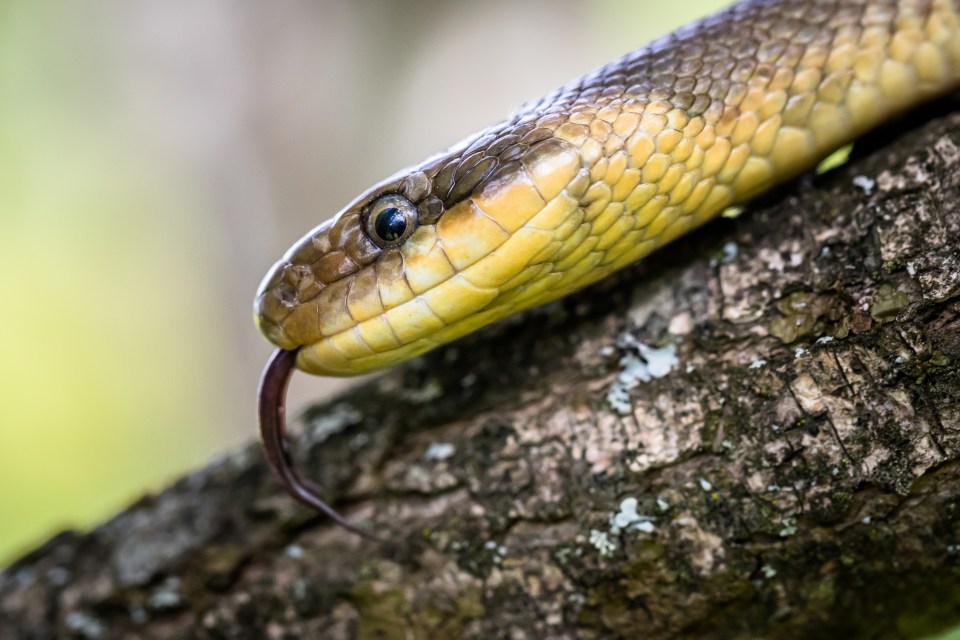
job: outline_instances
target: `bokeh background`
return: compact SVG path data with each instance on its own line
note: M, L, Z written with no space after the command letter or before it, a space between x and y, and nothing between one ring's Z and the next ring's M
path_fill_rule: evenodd
M0 0L0 568L60 528L88 528L145 493L158 490L182 473L255 438L255 386L270 348L252 326L251 301L261 276L292 242L374 182L501 118L513 108L725 2L721 0L485 0L280 0L265 3L216 0ZM333 392L331 382L295 376L291 408Z

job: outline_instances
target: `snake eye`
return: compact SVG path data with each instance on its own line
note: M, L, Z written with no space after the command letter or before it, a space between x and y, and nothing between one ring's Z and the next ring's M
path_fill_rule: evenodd
M371 205L366 218L365 227L367 234L373 242L382 248L396 246L412 234L418 224L417 208L408 200L402 196L394 194L380 197Z

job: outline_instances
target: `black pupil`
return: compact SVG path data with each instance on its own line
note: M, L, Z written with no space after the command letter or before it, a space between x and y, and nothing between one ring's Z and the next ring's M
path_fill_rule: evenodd
M394 241L400 238L406 230L407 224L406 218L402 211L395 207L389 207L380 211L377 215L374 223L374 227L377 235L385 241Z

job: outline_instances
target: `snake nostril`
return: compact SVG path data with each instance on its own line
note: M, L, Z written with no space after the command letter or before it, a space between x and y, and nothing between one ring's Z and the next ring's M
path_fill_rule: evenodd
M286 297L285 301L293 304L309 301L319 293L323 286L316 277L308 265L291 265L286 268L282 279L283 289L282 294Z
M280 302L286 307L291 307L296 305L298 297L296 288L287 283L282 283L277 289L277 295Z
M277 300L284 308L291 309L316 297L323 288L323 283L319 281L308 265L293 265L289 263L278 269L275 277L271 279L270 287L274 292Z

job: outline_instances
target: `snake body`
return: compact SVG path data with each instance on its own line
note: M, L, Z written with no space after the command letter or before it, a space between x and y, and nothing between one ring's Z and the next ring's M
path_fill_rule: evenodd
M514 312L564 296L639 259L738 204L812 167L827 154L895 115L960 86L960 0L747 0L628 54L531 103L506 120L369 189L333 218L302 238L267 275L256 297L256 318L261 331L282 350L297 350L296 368L323 375L353 375L370 371L416 356Z

